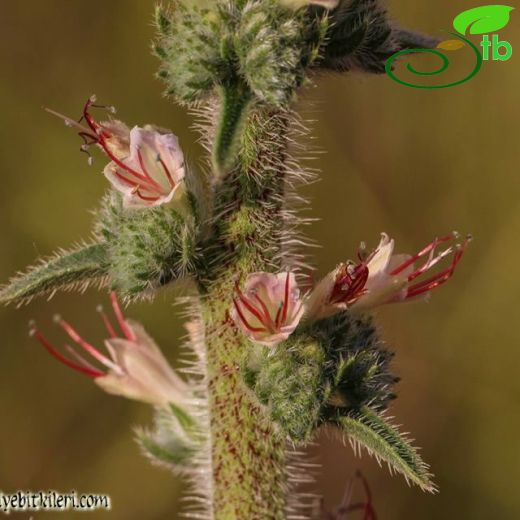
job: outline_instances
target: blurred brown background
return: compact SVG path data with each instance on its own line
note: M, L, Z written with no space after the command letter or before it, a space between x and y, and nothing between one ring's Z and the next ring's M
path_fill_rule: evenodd
M385 77L351 75L322 77L305 93L301 104L312 102L318 144L328 152L319 159L324 180L306 189L320 220L309 233L324 246L314 254L321 273L353 254L361 239L374 246L383 229L396 237L399 251L414 252L436 234L457 229L476 237L451 284L435 293L430 303L382 308L377 319L388 341L397 351L394 368L403 377L392 412L417 441L436 475L441 491L438 496L426 496L368 458L355 459L350 449L323 436L321 487L329 504L337 503L352 471L360 466L369 478L381 519L512 519L520 517L520 451L519 447L520 363L518 312L520 245L520 186L518 173L520 60L516 55L507 63L488 63L471 83L442 91L406 89ZM102 158L89 168L74 133L40 109L44 104L75 117L90 94L95 92L101 101L118 106L120 117L131 124L151 122L174 129L190 159L201 156L187 114L159 95L163 87L153 76L157 63L149 53L153 0L34 0L15 2L0 0L0 128L2 189L0 193L1 250L0 277L3 281L36 257L89 236L92 210L107 186L101 174ZM51 302L36 299L29 307L1 309L0 390L0 489L7 492L23 489L110 493L114 505L111 513L85 513L83 517L129 520L177 518L183 485L164 471L150 466L134 445L132 427L149 422L150 412L146 406L102 394L90 381L58 364L26 336L27 322L33 317L56 341L61 337L52 324L53 313L61 312L97 342L102 338L102 327L96 320L95 306L106 297L91 290L83 296L58 294ZM402 24L439 35L458 12L476 5L472 0L404 3L393 0L389 7ZM133 305L128 314L141 319L174 361L181 327L168 296L162 296L152 305ZM518 13L513 12L511 25L499 34L518 46ZM34 518L79 518L78 514L52 512Z

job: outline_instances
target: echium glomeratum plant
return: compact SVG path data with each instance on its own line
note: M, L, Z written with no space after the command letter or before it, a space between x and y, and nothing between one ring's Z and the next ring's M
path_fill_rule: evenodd
M379 337L368 313L376 306L420 298L450 279L468 241L454 233L439 236L414 255L395 254L393 240L384 233L376 247L347 252L339 265L312 287L302 250L295 186L311 181L314 175L299 166L295 157L306 129L291 107L299 90L322 70L381 73L387 58L401 49L434 46L435 40L398 28L378 0L348 0L338 1L224 0L204 3L204 8L178 1L156 8L158 36L153 49L161 61L159 75L166 83L168 96L191 110L210 158L202 172L186 163L177 138L171 131L150 125L129 127L91 97L78 120L58 114L83 138L82 152L107 156L103 172L110 188L96 217L95 241L45 260L12 280L0 293L1 302L25 303L35 296L95 285L110 289L115 319L99 309L108 334L104 345L93 345L62 317L55 318L71 341L62 348L51 343L35 323L30 331L56 359L91 378L105 391L142 401L157 407L156 425L138 434L143 451L154 461L190 478L195 499L191 517L224 520L309 518L314 504L299 494L298 483L307 482L306 463L296 455L327 424L423 489L434 491L428 468L408 441L388 420L385 411L394 394L395 377L390 370L391 354ZM162 286L188 278L193 290L183 301L190 345L196 362L184 375L176 373L142 326L125 318L118 302L152 297Z

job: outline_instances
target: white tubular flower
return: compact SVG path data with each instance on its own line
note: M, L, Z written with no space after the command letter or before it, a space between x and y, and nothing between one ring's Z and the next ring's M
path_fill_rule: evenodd
M461 243L452 243L460 237L456 232L436 238L415 255L394 254L394 240L384 233L377 248L368 255L364 253L364 247L360 250L358 263L342 264L323 279L310 294L306 304L306 317L316 320L346 309L357 310L368 310L380 305L408 300L424 295L448 281L453 274L471 238L469 236ZM451 256L451 262L446 266L429 277L422 276L444 259ZM437 253L439 245L452 241L451 246ZM425 261L417 267L416 263L424 257Z
M294 274L289 272L276 274L260 272L248 275L242 291L237 285L237 293L230 312L231 318L242 331L252 342L271 347L275 346L289 337L296 328L300 321L304 311L303 304Z
M111 160L104 170L104 174L114 188L123 194L125 206L139 208L153 207L168 203L174 198L185 176L184 157L176 136L167 130L148 125L142 128L136 126L130 130L122 121L112 120L105 122L97 122L90 113L91 108L100 106L95 105L95 97L91 97L84 107L82 117L79 122L51 110L48 111L65 120L66 124L80 129L79 134L85 142L80 149L88 154L90 163L92 159L87 149L93 145L98 145ZM110 109L113 113L113 107L102 107Z
M57 322L74 342L89 355L92 361L83 356L80 352L67 345L65 347L71 357L64 355L48 341L44 335L33 325L30 332L47 350L54 357L67 366L92 378L96 384L108 393L122 396L154 405L164 407L170 403L181 405L192 397L189 385L174 372L160 350L141 325L125 318L114 293L112 293L112 304L122 335L120 337L106 314L100 309L101 315L110 337L104 341L108 356L88 342L67 322L60 317L56 317Z

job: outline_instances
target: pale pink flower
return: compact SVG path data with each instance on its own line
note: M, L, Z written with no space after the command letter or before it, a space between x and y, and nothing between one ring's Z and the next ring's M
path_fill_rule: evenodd
M294 274L289 272L276 274L260 272L248 275L242 291L237 285L237 291L230 314L232 319L243 332L252 342L271 347L288 338L296 328L299 323L304 311L303 304Z
M448 281L453 274L471 237L467 237L462 243L453 243L460 237L456 232L435 239L415 255L394 254L394 240L383 233L378 247L368 255L361 249L358 263L342 264L323 279L312 292L306 304L306 315L313 320L325 317L344 309L364 310L385 304L409 300L426 294ZM423 275L447 257L451 257L451 263L428 277ZM440 245L451 242L450 246L440 252L436 251ZM424 262L417 267L416 263L424 257Z
M52 110L48 111L64 119L67 125L78 128L84 143L81 149L87 153L90 146L99 145L111 161L104 169L104 174L114 188L123 194L125 205L135 207L153 207L170 202L181 185L185 175L184 157L176 136L169 131L148 125L141 128L136 126L130 130L127 125L120 121L114 120L103 122L97 122L90 113L92 107L102 108L95 104L95 97L91 97L85 105L81 119L77 122ZM113 112L113 107L101 107L108 108ZM89 153L89 163L92 158Z
M102 309L98 309L108 332L109 338L105 340L106 354L85 340L67 321L57 316L56 321L73 341L92 359L90 360L75 349L65 344L69 357L63 354L47 340L45 336L32 324L31 333L47 350L54 357L67 366L94 379L95 383L108 393L117 395L159 406L165 406L172 402L178 406L190 398L189 385L174 372L160 350L141 325L125 318L114 293L112 293L112 305L122 336L117 333L116 329Z

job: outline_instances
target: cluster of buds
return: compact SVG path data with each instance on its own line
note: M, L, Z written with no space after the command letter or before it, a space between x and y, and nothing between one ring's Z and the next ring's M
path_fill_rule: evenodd
M294 273L270 274L266 273L253 273L246 278L244 292L238 287L230 314L235 323L253 342L269 346L273 346L289 337L299 324L300 320L315 321L342 311L366 311L385 304L405 301L421 297L448 281L453 274L471 238L470 236L458 243L459 235L455 232L445 236L438 237L414 255L394 254L394 240L384 233L378 247L368 254L363 244L358 254L358 262L342 264L323 278L311 291L303 296L299 290ZM449 256L451 260L446 266L429 276L425 274ZM437 248L447 243L451 244L440 252Z
M77 121L52 110L47 111L63 119L67 125L79 129L79 135L84 142L80 149L89 155L89 165L93 162L89 150L91 146L98 145L111 160L104 169L104 174L114 188L123 194L125 205L133 207L153 207L171 202L185 177L184 157L176 136L167 130L148 125L141 128L136 126L131 129L123 122L113 119L103 122L97 122L91 114L91 108L105 108L114 114L115 108L96 105L96 99L93 95L85 104L81 118Z
M111 296L113 310L120 330L119 334L108 316L100 306L98 310L106 328L109 337L104 342L107 353L104 353L83 338L72 325L59 316L55 316L55 320L79 349L65 344L65 349L69 355L65 355L49 341L32 322L30 332L45 348L52 356L67 366L91 378L104 390L109 393L148 403L157 406L167 406L170 402L181 406L190 396L189 385L174 372L158 347L141 325L125 318L116 296L113 292ZM87 359L84 354L88 355L92 360Z

